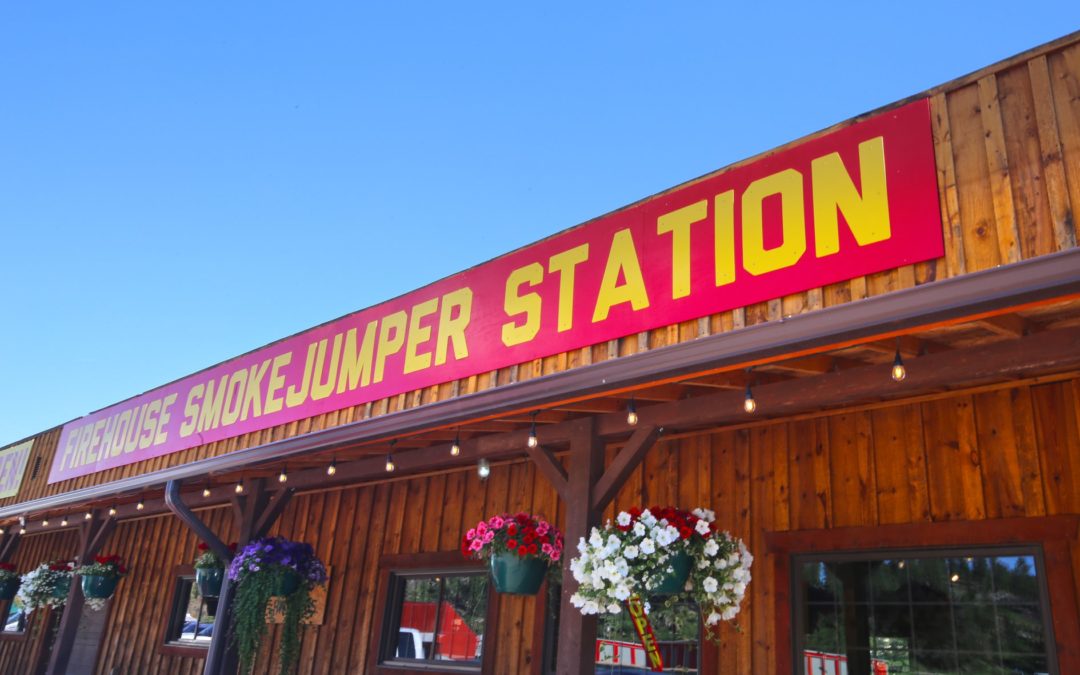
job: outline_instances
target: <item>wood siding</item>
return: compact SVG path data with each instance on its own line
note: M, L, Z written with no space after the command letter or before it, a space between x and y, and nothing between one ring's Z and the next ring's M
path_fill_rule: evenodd
M579 366L834 305L1075 247L1077 213L1080 201L1080 36L1073 36L1065 43L1048 46L927 92L930 98L940 203L946 248L944 258L854 279L628 337L356 406L52 485L45 484L59 434L54 430L40 436L31 457L42 456L42 469L36 478L27 477L18 496L0 501L1 506L107 482L293 436Z
M852 526L963 521L1080 513L1080 377L1043 384L1029 384L891 405L875 405L802 419L753 423L739 429L662 441L648 453L606 513L644 503L714 508L721 526L746 539L756 557L753 580L739 620L742 630L724 627L722 648L705 650L711 665L703 672L774 673L777 649L786 649L788 636L775 634L774 584L771 556L764 551L764 533ZM380 557L386 554L455 551L463 530L490 513L523 509L559 519L563 517L555 492L529 462L496 465L485 483L468 470L299 496L289 505L274 531L312 544L333 570L324 624L305 629L298 673L365 672L372 626L381 608L375 606ZM156 648L170 601L172 567L192 561L198 541L176 518L165 516L120 524L104 549L129 558L133 572L118 587L98 663L98 673L199 673L200 659L162 655ZM490 643L497 673L528 673L542 646L536 642L537 600L503 596ZM74 534L29 536L15 556L22 570L43 559L73 553ZM6 665L26 663L35 641L0 641L0 672L17 672ZM273 629L254 672L277 672L273 660L280 629ZM203 514L226 541L232 535L228 508ZM1075 627L1058 626L1058 639L1077 639ZM1076 602L1066 594L1054 594L1054 602ZM1073 547L1074 566L1080 565L1080 547Z

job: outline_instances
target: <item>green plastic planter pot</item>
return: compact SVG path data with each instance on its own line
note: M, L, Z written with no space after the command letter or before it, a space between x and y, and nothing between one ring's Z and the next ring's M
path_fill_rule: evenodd
M221 568L197 568L195 571L195 577L196 585L201 596L205 598L215 598L219 597L225 574L225 569Z
M653 588L651 592L655 595L672 595L683 591L685 584L690 572L691 559L687 553L683 552L678 552L669 559L668 563L674 570L667 574L658 585Z
M51 595L56 598L62 598L67 597L70 591L71 581L70 577L68 577L58 582L53 589Z
M12 600L15 596L21 583L20 579L16 577L0 582L0 600Z
M301 581L300 575L293 571L289 570L284 573L279 582L275 595L282 596L286 596L290 595L298 589Z
M495 590L500 593L519 595L533 595L537 594L542 584L549 564L540 558L532 557L521 557L517 555L508 553L500 553L490 557L490 568Z
M86 598L105 599L112 597L120 577L115 576L84 575L81 578L81 584L83 593Z

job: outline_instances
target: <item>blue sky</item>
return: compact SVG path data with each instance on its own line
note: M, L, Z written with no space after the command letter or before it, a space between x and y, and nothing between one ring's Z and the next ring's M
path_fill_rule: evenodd
M825 9L812 5L621 2L584 3L46 3L0 3L0 447L290 334L415 288L694 177L961 75L1080 28L1078 3L978 3L844 3Z

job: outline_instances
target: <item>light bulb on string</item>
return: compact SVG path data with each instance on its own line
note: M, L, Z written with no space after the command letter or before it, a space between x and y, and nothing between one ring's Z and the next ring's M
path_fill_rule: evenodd
M136 510L141 511L145 509L145 505L144 501L141 499L137 502L136 509Z
M206 486L202 491L202 496L205 498L209 498L211 495L211 490L209 486Z
M65 527L68 525L68 521L66 517L63 517L61 521L61 527Z
M477 473L480 479L483 480L487 479L490 475L491 469L489 462L486 458L479 458L477 465Z
M629 400L627 410L627 424L633 426L637 424L639 420L634 399L632 396Z
M901 356L899 348L896 351L891 371L891 376L894 382L900 382L906 378L906 369Z
M756 412L757 404L753 396L750 383L747 383L743 405L744 411L749 414Z
M244 491L244 487L242 482L237 482L234 488L234 492L237 494L242 494Z
M532 421L529 436L527 442L528 448L535 448L538 446L538 442L536 426L536 414L535 411L532 415Z
M451 456L459 456L461 452L460 439L459 434L456 434L453 442L450 448L450 452Z
M326 473L328 476L332 476L336 474L337 470L336 463L336 459L332 459L329 465L327 466Z
M91 520L93 516L92 517L92 512L88 511L84 514L84 520Z
M392 457L393 449L396 444L396 441L390 441L390 450L386 456L385 470L389 473L394 471L396 467Z
M286 469L282 467L282 469L278 476L278 483L284 483L288 481L288 477Z
M111 516L116 516L117 514L117 510L115 506L115 504L108 509L108 515Z
M44 527L48 527L49 525L49 520L47 519L43 519L41 524L43 528Z

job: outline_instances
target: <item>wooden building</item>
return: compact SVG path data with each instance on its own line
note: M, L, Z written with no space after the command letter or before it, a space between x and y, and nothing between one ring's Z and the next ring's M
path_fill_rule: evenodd
M602 665L596 624L566 604L573 578L535 597L489 595L467 659L433 659L428 628L400 623L401 582L477 571L457 550L464 530L493 513L523 510L557 519L572 546L594 524L634 505L704 506L754 551L754 576L736 626L724 625L720 646L689 636L677 672L740 673L922 672L1080 672L1080 257L1075 226L1080 207L1080 34L1073 35L666 192L388 303L351 315L33 437L1 451L0 557L24 572L49 559L83 559L100 551L121 554L132 567L105 611L86 610L74 585L64 612L40 610L0 631L0 673L220 673L235 667L222 631L199 637L188 615L207 610L191 593L191 564L201 538L232 542L268 532L311 543L331 570L324 603L302 636L301 673L621 673L610 656L633 645L611 628ZM274 671L279 628L272 628L254 672ZM392 646L406 632L418 638L410 657ZM896 357L907 369L900 382L889 376Z

